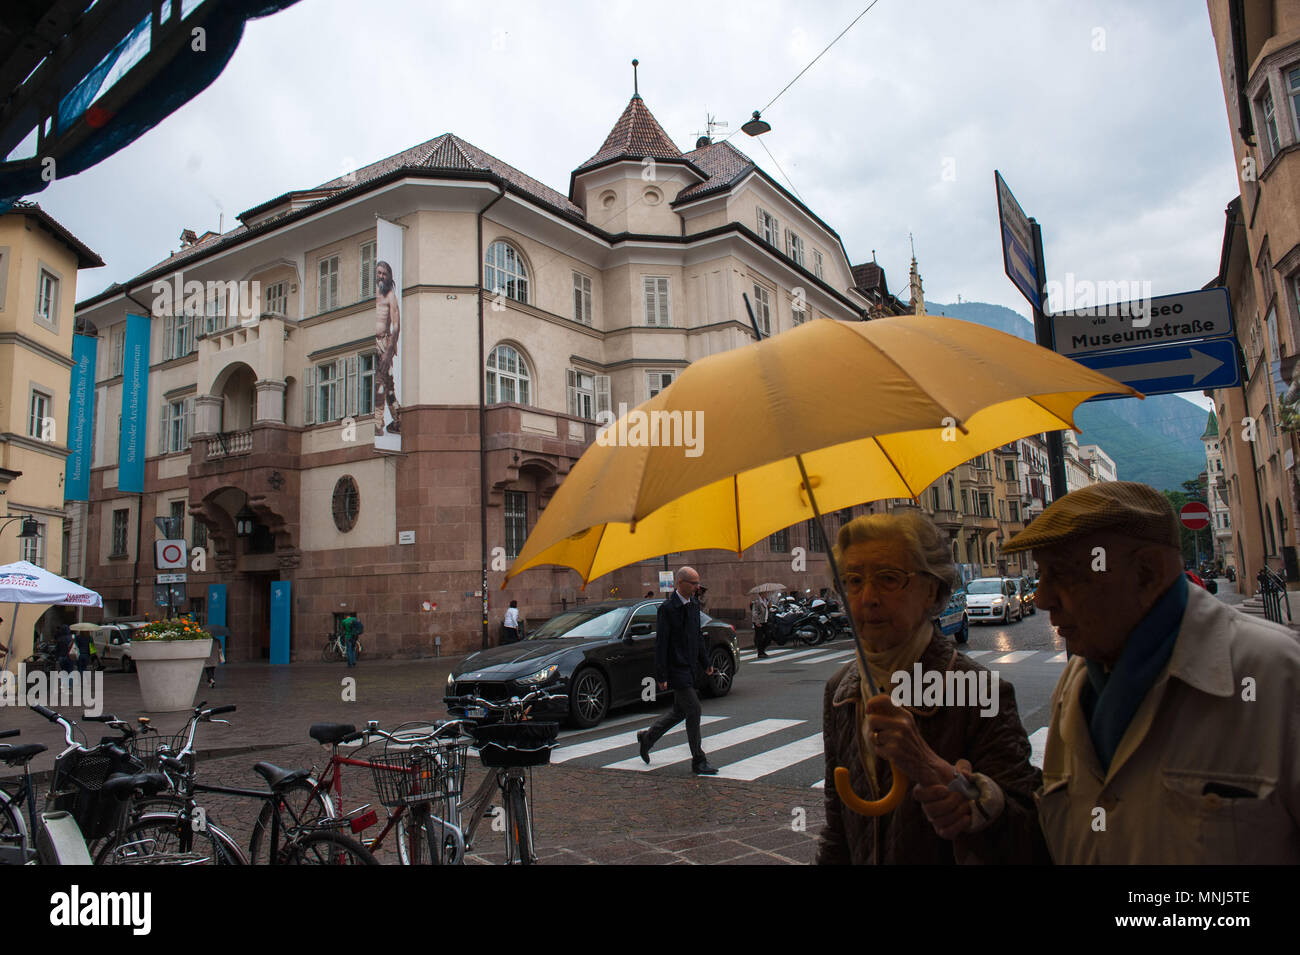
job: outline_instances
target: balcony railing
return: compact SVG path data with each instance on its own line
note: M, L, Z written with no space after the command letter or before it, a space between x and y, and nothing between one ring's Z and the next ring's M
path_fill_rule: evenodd
M253 434L252 429L242 431L218 433L207 438L207 459L221 458L251 454L253 447Z

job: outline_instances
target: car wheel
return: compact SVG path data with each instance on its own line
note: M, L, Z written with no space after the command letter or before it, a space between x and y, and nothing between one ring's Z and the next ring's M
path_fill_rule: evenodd
M961 628L956 633L957 644L967 644L969 637L969 632L970 622L968 617L963 614L962 624Z
M707 677L706 693L711 697L722 697L727 695L731 688L735 670L735 664L731 652L724 647L716 647L710 652L709 662L714 671L712 676Z
M609 683L600 671L590 668L586 668L576 673L570 684L570 717L573 724L581 729L596 726L606 715L609 705Z

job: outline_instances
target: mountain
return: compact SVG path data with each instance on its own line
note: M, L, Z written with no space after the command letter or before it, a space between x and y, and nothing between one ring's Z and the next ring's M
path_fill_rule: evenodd
M1182 490L1182 482L1193 479L1207 467L1201 437L1209 411L1178 395L1158 395L1141 400L1132 398L1089 402L1080 406L1075 415L1080 444L1097 444L1116 462L1120 480L1140 481L1162 490ZM1034 340L1032 323L1016 312L1000 305L972 302L945 304L926 302L927 312L974 322L1030 341Z

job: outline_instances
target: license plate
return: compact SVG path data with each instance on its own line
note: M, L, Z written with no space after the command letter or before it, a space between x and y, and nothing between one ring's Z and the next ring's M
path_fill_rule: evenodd
M470 707L466 709L466 718L484 718L486 715L486 709L482 707Z

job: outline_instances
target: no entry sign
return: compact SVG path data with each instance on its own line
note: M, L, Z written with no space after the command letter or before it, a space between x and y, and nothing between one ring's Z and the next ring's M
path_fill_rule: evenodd
M167 539L155 541L155 565L157 570L184 569L187 564L187 542L183 539Z
M1182 507L1179 516L1180 520L1184 526L1193 531L1198 531L1209 526L1210 522L1210 512L1206 504L1199 502L1189 502Z

